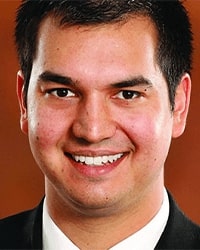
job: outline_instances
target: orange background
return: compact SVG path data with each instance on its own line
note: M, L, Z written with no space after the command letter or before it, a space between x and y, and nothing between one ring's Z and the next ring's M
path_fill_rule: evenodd
M29 147L27 137L21 133L19 125L19 110L15 92L16 74L18 66L15 49L13 42L13 35L14 21L16 8L19 4L19 0L12 1L4 0L0 0L0 85L0 112L1 116L0 123L0 196L1 200L0 211L0 217L4 217L11 214L30 208L36 205L44 194L44 187L43 176L33 160ZM166 185L173 194L176 200L186 214L196 222L200 223L200 154L200 119L199 115L200 103L199 63L200 57L200 0L186 0L185 4L190 14L193 27L195 52L194 57L194 68L192 74L193 85L191 105L188 119L187 128L183 136L173 141L169 156L166 164L165 175Z

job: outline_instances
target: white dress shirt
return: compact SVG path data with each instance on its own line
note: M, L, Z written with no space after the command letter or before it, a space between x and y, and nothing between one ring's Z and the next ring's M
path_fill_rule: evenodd
M163 202L160 209L153 219L141 229L135 233L114 246L109 249L112 250L128 250L132 249L137 250L153 250L155 247L166 225L168 219L169 213L169 202L167 193L164 188L164 197ZM47 208L46 201L44 201L43 214L43 250L79 250L79 248L60 230L49 216ZM94 250L96 249L91 249Z

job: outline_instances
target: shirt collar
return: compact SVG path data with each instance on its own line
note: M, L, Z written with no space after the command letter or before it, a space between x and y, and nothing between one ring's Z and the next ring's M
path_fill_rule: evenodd
M154 249L166 225L168 219L169 213L169 201L167 193L164 188L164 197L163 202L160 209L153 219L141 229L135 233L114 246L109 250L125 250L132 249L133 245L135 250L149 250ZM79 250L79 248L66 236L64 234L57 226L50 217L48 213L47 207L46 200L44 200L43 215L43 250L61 250L65 249L70 250Z

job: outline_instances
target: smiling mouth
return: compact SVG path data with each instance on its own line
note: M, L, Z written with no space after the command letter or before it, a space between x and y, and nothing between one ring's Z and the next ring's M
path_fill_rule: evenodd
M80 155L71 155L71 157L75 162L83 164L90 166L102 166L104 165L113 163L119 159L123 157L124 154L123 153L119 153L114 155L94 156L95 157Z

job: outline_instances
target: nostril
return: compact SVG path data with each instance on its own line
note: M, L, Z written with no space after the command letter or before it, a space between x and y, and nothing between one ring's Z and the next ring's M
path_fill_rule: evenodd
M99 121L99 119L97 120L83 120L74 122L72 130L73 130L73 134L79 141L79 143L85 144L96 143L101 141L112 137L115 133L116 129L115 125L112 121L108 120L103 120Z
M80 102L79 107L76 114L76 118L73 123L72 126L73 135L77 138L82 139L82 142L92 143L96 143L106 139L112 137L116 130L114 122L112 120L112 116L109 107L109 103L106 102L104 96L102 99L102 95L94 91L90 95L86 97Z

